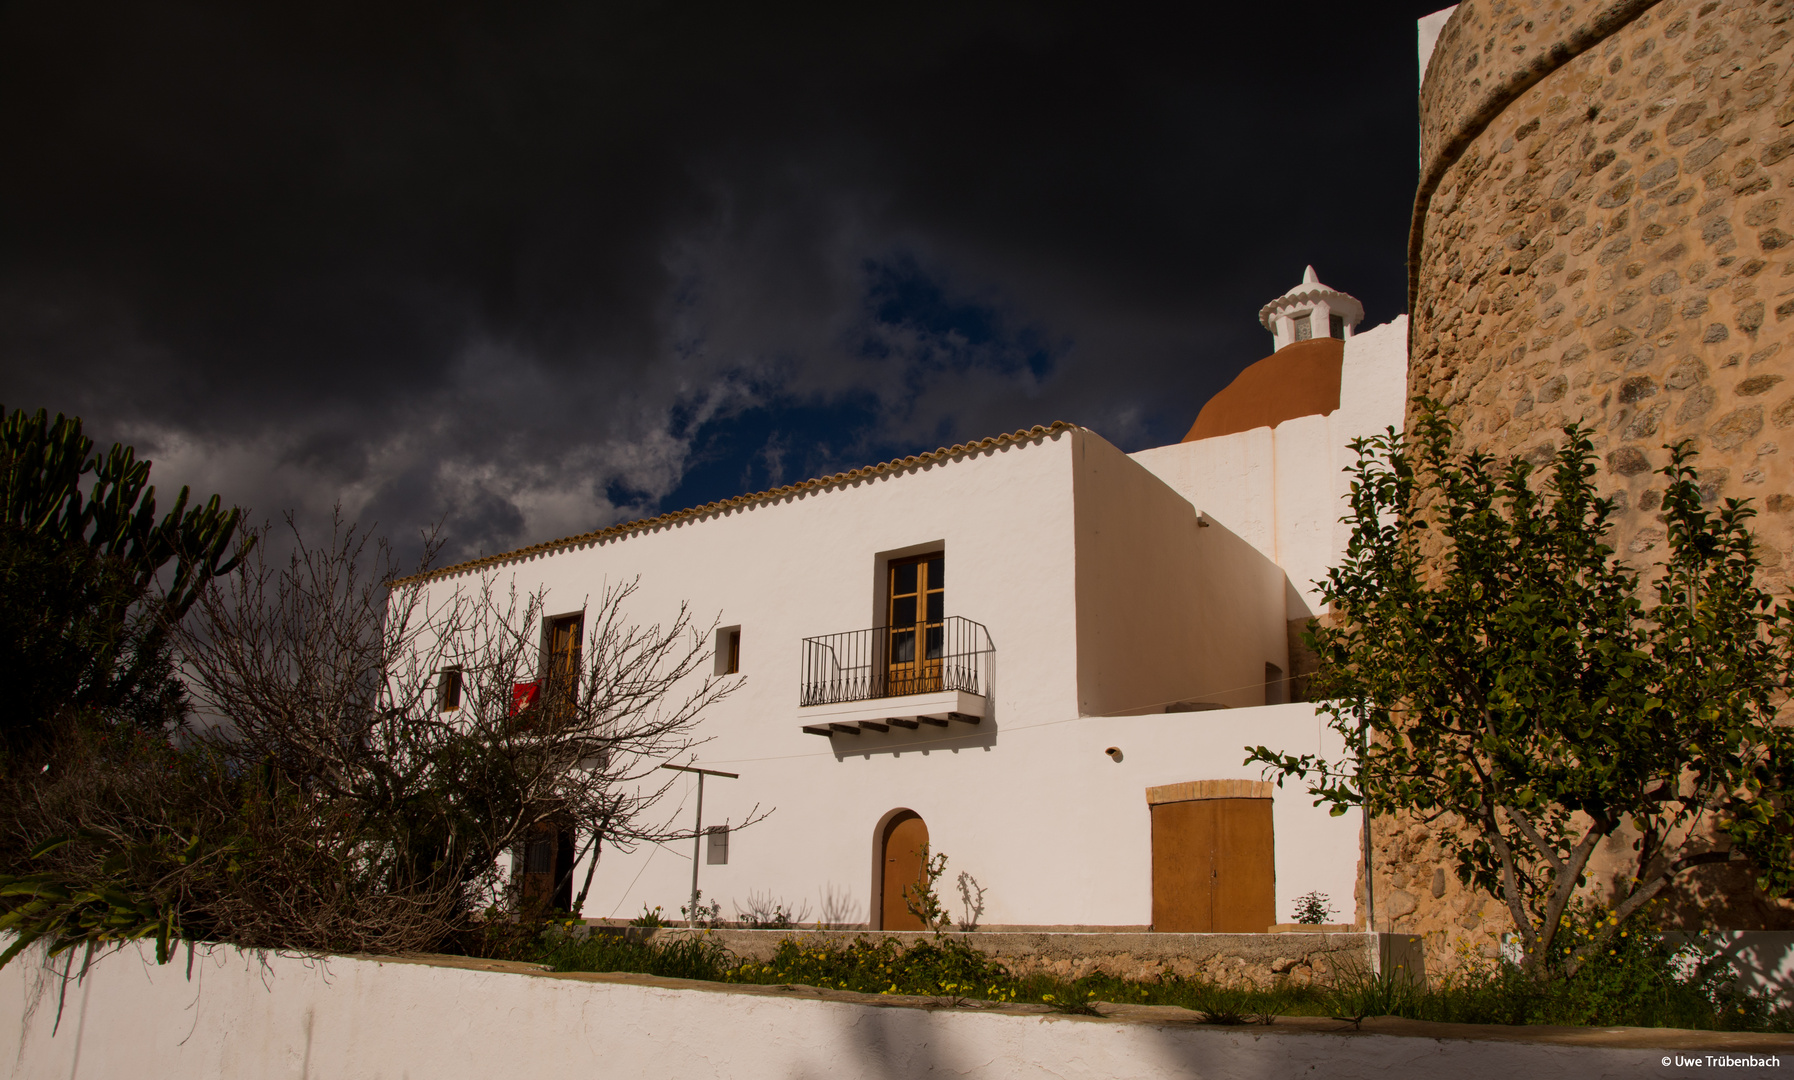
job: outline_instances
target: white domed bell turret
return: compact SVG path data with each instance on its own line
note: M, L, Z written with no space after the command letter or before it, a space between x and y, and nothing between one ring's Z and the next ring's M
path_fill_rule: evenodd
M1362 305L1356 298L1320 283L1313 267L1307 266L1302 283L1263 307L1259 314L1260 323L1274 335L1274 352L1299 341L1326 337L1349 338L1364 315Z

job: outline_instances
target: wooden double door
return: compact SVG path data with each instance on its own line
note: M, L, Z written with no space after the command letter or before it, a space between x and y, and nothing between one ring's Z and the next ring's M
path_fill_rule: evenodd
M1271 798L1209 798L1156 804L1151 807L1153 927L1154 931L1242 933L1264 933L1275 921L1275 888Z
M898 560L889 563L887 658L884 697L937 692L943 688L942 670L945 651L944 589L944 553L935 553Z

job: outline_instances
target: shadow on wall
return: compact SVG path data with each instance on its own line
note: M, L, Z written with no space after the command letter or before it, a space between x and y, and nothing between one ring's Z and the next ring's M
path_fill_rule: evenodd
M1703 935L1677 932L1664 934L1667 940L1716 945L1737 975L1744 989L1770 993L1786 998L1794 995L1794 931L1719 931Z
M933 1010L897 1008L830 1011L826 1014L832 1023L828 1037L815 1040L823 1056L835 1059L815 1069L799 1068L789 1074L796 1080L833 1080L842 1074L841 1065L850 1063L855 1067L850 1075L881 1080L913 1080L918 1077L953 1075L974 1075L991 1064L988 1051L963 1038L954 1038L953 1025L938 1022L940 1016ZM849 1054L827 1053L844 1045L853 1048Z
M952 721L952 727L946 729L925 725L914 731L895 726L883 733L867 730L856 736L831 736L832 748L836 761L845 761L851 758L869 759L875 755L901 756L905 754L958 753L963 750L976 749L987 751L997 742L998 731L995 719L985 718L969 731L963 721Z

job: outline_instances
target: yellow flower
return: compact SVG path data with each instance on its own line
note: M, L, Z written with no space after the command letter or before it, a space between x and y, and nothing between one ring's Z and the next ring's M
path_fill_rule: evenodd
M1054 995L1050 994L1042 995L1042 1000L1046 1002L1050 1002L1054 1000Z

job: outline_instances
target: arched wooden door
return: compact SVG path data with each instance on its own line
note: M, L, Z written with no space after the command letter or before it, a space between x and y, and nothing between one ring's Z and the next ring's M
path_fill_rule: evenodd
M923 853L929 838L927 827L920 816L911 811L900 811L884 825L881 843L882 868L881 928L888 931L925 929L920 920L907 909L904 889L923 878Z

